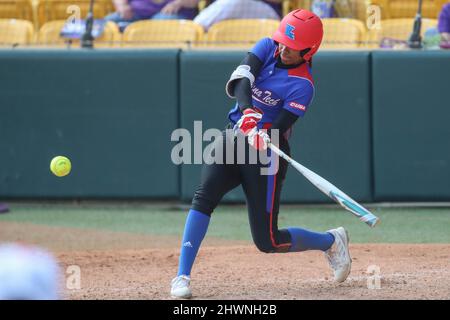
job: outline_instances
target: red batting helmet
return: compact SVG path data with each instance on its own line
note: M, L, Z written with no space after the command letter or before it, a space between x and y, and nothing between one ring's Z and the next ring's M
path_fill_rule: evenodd
M302 9L297 9L286 15L282 20L277 30L272 37L275 41L284 45L291 49L299 51L310 49L307 53L302 56L305 60L309 61L318 50L323 37L323 26L319 17L312 12Z

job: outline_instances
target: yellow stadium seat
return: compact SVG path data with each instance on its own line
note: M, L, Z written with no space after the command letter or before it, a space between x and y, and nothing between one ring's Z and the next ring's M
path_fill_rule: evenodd
M37 7L39 26L41 26L46 22L56 20L61 20L73 18L74 19L85 19L89 10L90 0L39 0L39 3ZM103 18L108 14L114 11L114 7L111 0L95 0L93 12L94 14L94 18L99 19Z
M33 40L33 36L34 32L33 24L29 21L25 20L11 19L0 19L0 46L26 45L30 44Z
M372 0L371 3L380 6L382 10L382 19L384 20L388 19L407 18L414 18L417 12L418 8L418 0ZM423 1L422 8L422 16L426 18L437 19L437 18L442 7L448 0L429 0Z
M283 16L287 14L291 11L300 8L306 9L310 10L311 6L313 0L282 0L282 12Z
M177 48L186 49L190 47L194 44L202 40L204 32L202 27L190 20L180 20L145 20L132 23L125 28L123 35L123 47L141 47L164 48Z
M321 47L323 49L349 49L360 48L363 44L366 38L366 30L364 25L361 21L354 19L328 18L322 20L324 28L324 36Z
M386 38L393 39L401 41L407 41L412 33L414 24L414 19L413 18L409 19L398 19L382 20L380 24L380 29L373 29L368 32L368 47L373 48L378 48L381 41ZM422 19L421 35L423 36L426 30L433 27L436 27L438 22L436 19L427 19Z
M39 30L38 43L40 45L55 47L63 47L67 46L68 40L60 36L60 33L63 27L66 22L65 20L58 20L45 23ZM95 38L94 47L120 47L121 36L120 32L116 24L112 22L106 22L103 34L99 38ZM80 46L79 39L72 42L71 46L76 47Z
M0 0L0 19L11 18L25 20L33 20L31 1L29 0Z
M244 49L250 49L256 42L265 37L271 37L278 27L280 22L278 20L262 19L238 19L234 20L227 20L216 23L208 30L206 47Z

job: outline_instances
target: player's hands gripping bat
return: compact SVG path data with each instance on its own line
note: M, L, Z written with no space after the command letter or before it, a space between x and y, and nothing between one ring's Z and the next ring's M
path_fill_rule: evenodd
M248 134L248 143L254 148L258 150L266 150L270 142L270 138L268 134L267 134L265 130L260 130L256 128L258 127L254 127Z
M252 129L256 128L258 123L262 118L262 113L259 112L259 111L252 108L248 108L244 110L243 114L236 124L236 126L244 135L248 135Z
M253 147L258 150L263 150L267 149L268 142L270 142L270 138L266 132L262 130L258 130L257 126L258 122L262 119L262 113L257 110L252 108L249 108L244 110L243 114L235 126L235 134L237 130L238 130L248 137L248 143Z

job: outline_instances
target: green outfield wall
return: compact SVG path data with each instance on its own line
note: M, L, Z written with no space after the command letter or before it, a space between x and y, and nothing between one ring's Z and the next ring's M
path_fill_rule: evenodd
M178 51L83 51L75 50L74 51L0 51L0 197L74 197L78 198L91 197L178 197L179 169L170 163L170 133L177 127L178 99ZM73 161L73 170L69 176L62 178L54 177L49 170L49 162L52 157L59 154L66 155Z
M373 117L374 191L374 200L437 201L450 200L450 52L406 52L402 53L376 52L372 54L373 64Z
M185 128L193 134L194 121L202 121L202 132L210 128L223 129L227 124L227 114L234 102L225 95L224 87L229 76L246 52L217 52L162 50L0 50L0 198L94 198L153 199L168 198L189 201L200 179L200 165L174 165L171 160L171 151L176 142L171 141L171 134L177 128ZM450 199L450 112L448 100L448 88L450 84L450 52L362 52L320 52L314 60L313 71L316 87L314 100L305 117L296 124L291 144L293 158L327 179L359 201L445 201ZM289 202L315 203L329 200L290 167L283 191L283 200ZM50 159L57 155L66 155L72 160L73 170L68 177L56 178L49 171ZM243 192L238 188L226 196L227 201L244 201Z

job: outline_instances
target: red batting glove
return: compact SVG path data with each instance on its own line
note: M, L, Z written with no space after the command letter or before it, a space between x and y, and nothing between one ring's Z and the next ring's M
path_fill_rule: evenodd
M249 108L245 110L244 110L243 114L239 120L236 125L244 134L244 135L248 135L248 134L252 129L256 128L257 124L262 118L262 113L257 110Z
M265 130L259 130L255 127L249 132L248 137L248 142L251 146L260 151L262 150L266 150L268 146L268 143L270 143L270 138L268 134L267 134Z

